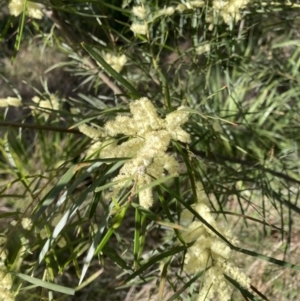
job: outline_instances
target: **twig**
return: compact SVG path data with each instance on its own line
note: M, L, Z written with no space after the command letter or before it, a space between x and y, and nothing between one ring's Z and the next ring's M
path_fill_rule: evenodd
M42 130L58 132L62 132L78 134L82 134L82 133L75 129L69 129L65 128L48 126L33 124L24 123L10 122L6 122L0 121L0 126L7 127L26 128L28 128L38 130Z

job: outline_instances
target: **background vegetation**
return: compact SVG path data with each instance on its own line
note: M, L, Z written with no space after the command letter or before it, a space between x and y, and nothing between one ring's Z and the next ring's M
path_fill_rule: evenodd
M1 56L0 65L0 98L15 97L22 99L22 106L1 108L0 133L0 228L3 239L1 244L5 268L13 277L13 292L18 300L196 300L201 278L185 274L182 269L186 248L178 247L177 229L183 207L190 208L196 202L194 182L201 182L203 197L210 201L213 214L220 224L231 229L239 239L241 248L234 250L237 263L251 278L251 293L236 291L231 300L299 300L299 259L300 209L299 204L300 162L299 157L300 67L299 1L252 1L240 10L241 19L225 23L220 16L212 15L213 1L208 1L200 8L188 7L189 1L52 1L42 3L44 15L41 21L22 14L16 17L10 15L6 1L0 2ZM192 135L191 145L173 143L167 151L179 159L182 171L179 177L154 186L155 202L151 210L143 210L134 195L124 217L121 213L129 196L125 188L122 201L117 205L106 198L105 191L110 186L125 158L93 159L86 157L86 151L93 141L77 130L77 124L86 122L101 126L118 115L129 113L128 103L142 96L149 97L162 117L184 104L194 111L184 128ZM148 8L148 34L134 34L130 27L135 20L131 7L143 4ZM102 60L107 52L117 56L126 55L127 61L121 72L116 72ZM159 14L159 9L186 4L186 10L175 10L173 14ZM30 218L34 226L26 230L20 224L24 217ZM53 104L47 108L31 99L36 96ZM59 107L53 106L56 99Z

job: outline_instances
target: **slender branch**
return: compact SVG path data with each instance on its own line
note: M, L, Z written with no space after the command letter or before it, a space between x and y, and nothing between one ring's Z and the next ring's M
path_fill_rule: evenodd
M82 134L82 133L75 129L69 129L65 128L48 126L33 124L24 123L10 122L6 122L0 121L0 127L7 127L24 128L28 128L38 130L44 130L48 131L61 132L78 134Z
M229 157L223 156L218 154L212 153L208 155L203 151L191 150L193 154L205 159L218 163L221 161L225 161L253 167L259 170L262 170L268 173L273 175L295 183L300 184L300 181L290 176L280 172L265 167L259 163L254 161L248 161L240 159Z

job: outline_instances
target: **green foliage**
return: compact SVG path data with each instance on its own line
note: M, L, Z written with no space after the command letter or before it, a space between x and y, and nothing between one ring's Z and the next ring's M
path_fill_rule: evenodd
M194 243L185 239L188 225L184 224L184 212L190 212L216 240L220 240L233 251L236 262L251 277L251 287L245 288L228 274L223 277L236 289L232 300L287 300L297 300L297 281L300 271L297 235L300 229L298 196L300 179L299 138L300 105L299 70L300 61L299 42L299 3L251 1L228 20L223 10L215 10L217 0L204 2L196 7L195 1L43 1L43 19L36 19L28 14L30 7L14 18L6 12L0 15L0 43L5 46L5 58L1 59L0 84L3 88L0 101L9 97L22 98L23 107L3 106L0 117L0 197L1 201L0 228L6 239L0 242L1 270L11 273L16 300L73 300L72 293L78 299L105 300L196 300L211 267L191 275L186 273L184 260ZM166 152L179 162L180 172L178 177L166 174L144 185L138 185L143 172L137 172L126 180L117 195L112 194L120 169L133 158L125 156L100 157L103 146L88 157L87 152L96 143L77 129L86 123L96 131L121 116L129 116L129 104L142 97L149 98L162 119L183 105L191 116L183 126L191 138L191 144L173 141ZM50 55L49 64L39 61L37 55L31 65L43 69L44 75L26 76L28 51ZM208 202L219 229L195 209L195 203ZM153 190L155 202L151 208L143 208L139 202L142 190ZM115 139L118 147L134 138L121 132ZM142 4L146 12L146 20L133 13L131 8ZM132 24L147 25L146 33L133 32ZM30 217L33 225L29 230L21 225L25 217ZM226 230L232 230L241 243L229 239ZM25 77L14 81L14 71ZM127 58L124 66L118 61L123 55ZM15 63L16 72L8 63L8 59Z

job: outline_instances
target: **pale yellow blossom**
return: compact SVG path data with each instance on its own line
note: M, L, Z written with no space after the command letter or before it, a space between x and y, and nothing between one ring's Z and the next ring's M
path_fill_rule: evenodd
M22 105L21 100L21 99L13 97L9 97L5 98L0 98L0 107L4 107L13 106L17 107Z
M145 208L147 209L151 207L153 202L153 193L151 188L143 188L143 184L144 185L151 183L151 177L150 177L147 175L142 175L144 176L140 177L139 178L138 184L141 189L139 192L139 197L140 205Z
M230 24L234 21L238 21L242 18L241 11L242 9L246 7L250 0L213 0L212 4L212 8L215 13L221 16L221 17L226 24Z
M181 13L185 11L187 8L188 10L187 6L183 5L185 4L179 3L176 8L176 10L180 12Z
M11 291L12 285L12 279L11 274L9 274L7 270L5 261L6 261L8 254L7 250L5 249L4 248L3 244L5 244L7 240L5 237L0 237L0 300L7 301L11 301L15 300L13 292Z
M103 141L98 141L92 144L92 146L88 149L87 153L87 157L91 159L92 158L100 157L103 158L112 158L117 157L114 152L115 152L116 149L118 149L117 144L117 140L113 139L107 139Z
M0 248L0 268L4 266L5 266L5 262L7 258L8 254L7 250L2 248L1 246Z
M146 10L144 6L134 6L132 9L132 11L133 15L137 17L142 20L145 20L146 18Z
M27 1L27 3L26 14L30 17L38 19L40 19L43 17L42 6L43 5L33 2ZM25 3L25 0L12 0L9 4L9 10L11 15L15 16L19 16L23 11Z
M158 11L158 15L165 15L169 16L173 15L176 9L175 7L171 6L166 8L165 8Z
M119 56L114 55L110 53L106 53L104 56L105 61L115 70L118 72L120 72L123 68L127 61L127 59L126 55L123 54Z
M201 8L205 6L205 1L201 0L198 0L194 1L190 1L189 3L195 8Z
M204 53L210 52L210 44L208 43L204 43L206 44L199 45L199 46L195 48L196 53L199 55L203 54Z
M45 109L58 110L59 108L59 103L55 95L51 94L50 97L50 99L44 100L43 101L40 97L36 96L32 98L32 101L38 104L38 108L41 109ZM43 110L47 112L49 111L47 110Z
M59 102L57 98L54 94L50 94L48 99L45 100L40 98L41 97L36 96L32 98L32 101L38 105L36 106L32 106L31 109L42 116L46 119L48 118L50 113L51 113L51 110L59 110Z
M3 272L5 271L0 271L0 278L1 284L1 288L6 290L10 290L12 286L12 282L11 275L7 273Z
M31 231L32 225L33 227L32 220L30 218L22 218L21 223L21 224L24 229L29 231L30 229Z
M148 31L148 28L146 23L142 24L137 23L133 23L130 28L132 32L133 31L136 34L146 35Z
M103 129L99 128L94 128L96 127L89 126L86 124L81 124L83 125L79 125L78 128L80 132L93 139L96 139L100 137L104 136Z
M231 296L233 289L231 285L224 276L224 274L230 277L239 283L243 287L249 289L250 285L250 278L235 265L230 247L225 242L198 219L193 220L193 215L189 210L184 210L182 215L181 224L187 228L182 233L182 237L186 243L194 242L192 246L188 248L188 250L185 256L184 267L185 272L190 274L195 272L204 271L203 284L198 297L198 301L211 300L217 295L218 300L227 301L231 300ZM235 241L231 232L220 227L210 211L207 201L200 201L192 207L202 218L227 239L230 241ZM196 185L198 199L201 199L200 195L201 191L201 186L198 182Z
M13 292L11 291L12 285L12 280L11 275L7 272L3 270L0 270L0 300L7 301L11 301L15 300Z
M92 129L87 126L80 126L80 130L88 136L95 140L99 137L98 130L103 139L95 141L86 154L90 157L110 158L121 157L132 158L126 161L120 171L118 176L113 179L114 184L112 196L116 195L124 185L132 185L132 181L136 181L136 187L139 192L139 198L142 206L146 208L150 208L153 202L153 194L151 188L142 189L146 184L150 184L153 179L158 179L170 175L175 177L179 175L179 165L176 159L166 153L172 139L184 142L190 141L190 135L180 127L188 120L189 113L185 108L181 107L175 111L167 115L165 119L159 117L155 108L149 99L144 97L130 103L130 111L131 115L119 115L113 120L107 122L103 128ZM116 140L121 135L129 137L123 143L123 139Z

